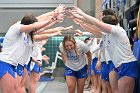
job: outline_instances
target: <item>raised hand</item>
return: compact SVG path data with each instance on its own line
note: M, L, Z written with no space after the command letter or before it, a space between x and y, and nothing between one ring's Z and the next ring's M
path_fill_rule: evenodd
M65 16L65 12L67 7L65 5L61 4L60 3L59 7L58 7L54 10L56 18L58 21L59 22L63 22L64 16Z
M75 14L83 15L85 13L79 8L74 6L72 10L72 13Z
M42 60L44 60L46 64L49 64L49 60L50 58L48 56L44 55L42 56Z
M101 70L101 62L99 62L99 59L95 67L97 70Z
M63 28L65 27L57 27L53 29L56 29L57 33L59 30L60 32L65 31L69 31L74 28L72 27L74 26L71 26L67 27Z
M71 25L71 26L63 28L63 31L69 31L73 29L73 25Z
M72 19L75 18L71 10L70 9L66 11L68 17Z
M63 13L65 13L67 7L65 5L61 4L53 11L58 14Z
M62 14L58 14L57 19L58 22L63 22L64 16L64 14L60 13Z
M78 36L82 36L83 34L83 32L78 29L76 31L75 29L75 34L73 35Z

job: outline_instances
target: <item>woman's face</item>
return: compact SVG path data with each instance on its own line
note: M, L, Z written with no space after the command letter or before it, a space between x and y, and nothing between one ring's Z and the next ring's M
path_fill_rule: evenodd
M71 51L74 49L74 43L71 41L67 41L66 40L65 45L66 50Z

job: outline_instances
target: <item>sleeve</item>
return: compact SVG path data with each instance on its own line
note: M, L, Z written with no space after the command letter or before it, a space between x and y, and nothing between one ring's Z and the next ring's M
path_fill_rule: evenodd
M109 34L111 34L115 37L119 37L121 33L122 35L122 32L125 32L124 29L123 29L119 26L111 25L112 29L111 33Z
M42 54L40 49L37 56L37 60L43 61L42 60Z
M87 53L90 49L88 45L81 41L77 41L78 47L82 47L81 48L84 53Z
M94 47L90 47L91 54L92 53L94 53L98 51L99 49L100 51L100 44L99 44Z
M83 32L83 35L88 36L95 37L97 36L89 32Z
M32 53L31 52L30 57L35 57L36 59L38 55L41 50L40 49L37 43L35 41ZM39 50L40 50L40 51L39 52Z
M15 31L17 33L21 33L20 30L20 29L22 25L22 23L21 25L19 20L18 22L11 26L10 29L11 30L13 31L11 32Z
M20 31L21 25L20 23L16 23L12 25L9 29L6 35L6 37L10 37L12 41L13 40L18 40L22 34Z

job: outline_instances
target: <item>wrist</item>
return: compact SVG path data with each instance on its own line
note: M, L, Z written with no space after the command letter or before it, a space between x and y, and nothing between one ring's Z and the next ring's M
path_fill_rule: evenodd
M59 13L55 10L53 12L53 17L56 17Z

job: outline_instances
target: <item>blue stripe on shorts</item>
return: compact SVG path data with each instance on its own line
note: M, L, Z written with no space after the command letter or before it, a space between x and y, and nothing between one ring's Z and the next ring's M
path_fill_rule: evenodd
M41 67L37 65L37 64L36 62L32 71L37 72L35 73L40 73L42 71Z
M4 75L5 74L8 72L14 79L15 77L15 66L14 66L10 64L0 60L0 77L1 79Z

